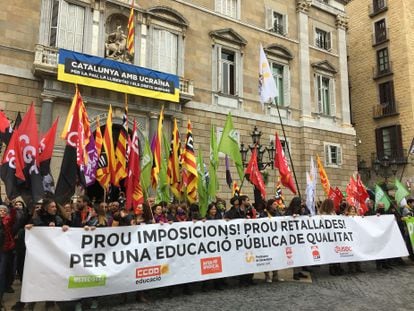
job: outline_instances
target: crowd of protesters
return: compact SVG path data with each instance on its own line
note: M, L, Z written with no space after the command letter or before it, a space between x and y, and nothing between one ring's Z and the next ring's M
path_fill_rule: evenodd
M101 227L128 226L158 223L169 223L187 221L206 221L224 219L231 221L231 219L272 217L310 215L304 200L295 196L286 207L280 197L258 202L252 204L248 196L244 195L233 196L228 205L225 200L219 199L209 204L205 218L201 216L199 206L195 204L156 202L153 198L149 198L144 204L140 205L129 211L124 208L124 194L120 193L118 200L110 202L91 202L86 195L76 197L70 202L62 206L57 204L52 197L48 197L28 206L22 198L18 197L9 202L1 202L0 207L0 303L4 294L15 292L12 286L16 278L22 280L25 255L25 244L24 240L25 232L35 226L61 227L64 232L72 227L83 228L88 231ZM382 203L378 203L375 209L373 200L368 200L369 215L393 214L403 235L410 253L410 258L414 260L413 252L409 241L407 232L402 219L407 216L414 216L414 200L409 199L406 206L398 208L394 203L386 213ZM332 200L328 199L317 204L317 214L322 215L333 215L358 216L357 208L351 206L344 200L337 212ZM348 273L364 272L359 262L351 262L346 265L334 264L329 264L329 273L334 276L339 276ZM377 270L392 269L392 265L405 263L401 258L393 259L376 260ZM219 291L228 285L225 278L202 282L202 291L211 286ZM192 284L184 284L176 286L168 287L167 296L172 296L174 291L181 291L185 294L192 294ZM235 277L240 286L247 286L254 285L252 273ZM309 277L304 271L311 272L308 267L294 268L293 279L298 280ZM265 282L269 283L284 280L278 277L278 271L265 272ZM145 290L136 293L136 299L143 302L147 301ZM98 306L97 299L93 298L88 301L89 307L95 310ZM18 300L11 310L22 310L26 305ZM85 300L76 302L76 311L82 310ZM52 302L46 302L46 310L55 304ZM35 304L30 302L27 307L32 310ZM3 303L0 310L4 310Z

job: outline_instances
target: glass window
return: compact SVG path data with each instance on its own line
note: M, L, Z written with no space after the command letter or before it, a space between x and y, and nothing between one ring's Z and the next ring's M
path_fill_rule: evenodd
M377 51L377 57L378 73L384 73L389 72L389 65L388 48L385 48Z
M330 33L323 30L317 28L316 31L315 45L318 47L322 49L329 50L331 49L331 46Z
M277 95L275 99L275 103L280 106L284 106L284 66L276 63L271 63L271 66L273 75L276 85L277 91Z
M231 51L225 50L223 49L221 52L221 57L220 62L221 60L222 78L222 83L221 88L223 93L226 94L232 95L236 95L235 86L236 79L235 78L236 74L235 73L235 53Z
M331 115L331 97L330 82L330 78L320 75L317 78L318 101L319 107L319 112L325 115Z
M221 13L222 14L229 16L233 18L239 18L238 15L238 1L240 0L216 0L216 11Z
M387 32L385 19L383 19L375 23L375 43L377 43L384 42L386 39L387 41Z

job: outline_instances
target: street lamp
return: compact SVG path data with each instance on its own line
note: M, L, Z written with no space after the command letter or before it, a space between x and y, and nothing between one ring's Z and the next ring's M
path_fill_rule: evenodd
M270 166L273 170L274 162L275 148L273 140L271 141L269 146L263 146L260 144L260 140L262 132L257 129L257 126L254 126L254 128L250 135L252 139L252 143L248 146L249 148L245 148L244 142L240 146L240 151L242 159L243 165L247 167L248 161L247 156L249 149L251 153L256 146L257 149L257 157L258 167L260 171L261 171ZM264 155L267 150L268 157L268 161L264 161Z
M383 155L382 159L378 159L378 156L373 163L373 167L376 174L381 176L386 179L392 176L393 175L395 176L398 170L398 165L396 159L389 160L391 159L386 155Z

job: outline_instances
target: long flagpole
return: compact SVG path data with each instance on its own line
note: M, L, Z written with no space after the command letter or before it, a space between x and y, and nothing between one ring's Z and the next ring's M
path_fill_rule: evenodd
M290 147L288 143L287 142L286 134L285 133L284 124L283 124L279 108L279 107L276 103L276 106L278 113L279 118L282 129L283 134L286 144L289 157L291 164L294 177L299 197L301 197L300 189L299 188L297 179L296 175L293 161L291 155L290 151Z

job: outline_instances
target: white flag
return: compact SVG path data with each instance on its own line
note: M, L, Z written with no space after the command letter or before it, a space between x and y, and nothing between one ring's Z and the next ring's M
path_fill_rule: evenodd
M263 49L262 45L260 45L260 53L259 76L259 89L260 101L262 106L266 103L272 102L277 95L277 90L275 81L267 59Z
M317 178L317 170L312 156L311 155L310 164L310 172L305 173L307 177L306 198L306 203L307 207L312 215L316 215L315 206L316 186Z

